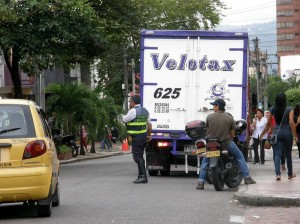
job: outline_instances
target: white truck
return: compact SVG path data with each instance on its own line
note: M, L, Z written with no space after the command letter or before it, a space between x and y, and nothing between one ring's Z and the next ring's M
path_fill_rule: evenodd
M146 165L150 176L161 175L167 177L170 173L171 165L185 165L185 171L188 172L188 166L199 167L199 158L190 152L194 147L194 141L185 134L185 125L189 122L195 120L206 120L207 115L213 112L211 102L218 98L224 99L226 103L226 111L232 114L235 119L243 119L247 120L248 112L248 34L243 32L186 31L156 30L142 30L141 35L141 72L140 87L141 103L150 113L153 129L152 140L146 148ZM243 142L246 137L242 136Z

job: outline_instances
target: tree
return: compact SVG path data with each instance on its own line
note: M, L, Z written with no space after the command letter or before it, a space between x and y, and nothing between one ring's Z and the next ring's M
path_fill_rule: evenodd
M298 83L295 78L296 77L292 77L285 81L280 78L282 77L277 76L273 76L268 78L268 84L266 88L265 89L264 93L268 98L269 103L273 106L275 102L275 98L278 92L288 93L287 92L287 91L292 90L290 93L292 95L288 96L291 98L287 100L289 101L290 100L291 105L294 105L297 100L294 98L298 96L297 93L298 93L297 90L294 90L292 89L298 89L300 85L300 84L299 80Z
M97 20L97 15L91 5L85 0L67 0L63 1L55 0L21 0L17 1L9 0L0 0L0 47L2 51L13 82L15 94L14 98L22 98L22 91L20 77L20 68L30 75L35 75L44 69L51 68L55 65L59 65L68 69L72 64L86 60L101 51L104 44L104 40L101 31L98 27L101 26L101 20Z
M285 92L287 97L287 103L288 105L293 107L293 109L296 105L300 105L300 89L298 88L292 88L294 89L290 89Z
M109 95L114 97L115 101L121 105L123 97L121 89L121 85L124 81L125 67L128 73L132 74L132 70L127 68L132 58L136 62L135 72L139 72L140 35L140 30L145 29L196 30L205 30L212 29L220 22L221 14L221 10L226 8L222 1L216 0L201 1L193 0L188 1L184 0L163 0L133 0L131 5L129 4L123 10L113 10L114 14L109 14L110 18L104 29L107 39L110 43L106 52L105 57L102 57L99 66L99 72L100 84L99 89ZM113 2L116 6L111 5L112 9L119 9L119 3ZM113 15L118 15L122 20L117 20ZM131 81L131 75L129 75L129 84ZM123 15L126 11L126 16ZM117 89L121 91L114 91Z
M56 112L57 125L67 133L77 133L82 124L86 124L89 134L89 139L91 140L92 144L91 152L95 152L94 143L105 124L119 126L117 120L118 115L120 114L121 108L115 105L113 99L109 97L105 98L99 98L99 94L95 91L90 90L90 88L83 84L67 84L63 85L53 84L47 88L47 92L51 93L46 102L48 113Z

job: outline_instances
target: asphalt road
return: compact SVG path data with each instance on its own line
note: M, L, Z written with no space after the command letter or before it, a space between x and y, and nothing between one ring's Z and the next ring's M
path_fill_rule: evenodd
M131 154L116 156L62 165L60 178L61 186L61 206L52 208L52 216L48 218L37 218L35 208L18 204L0 205L0 223L31 223L45 223L50 224L64 223L105 224L109 223L132 224L183 224L198 224L253 223L258 224L300 223L298 219L299 207L258 207L242 205L235 200L233 196L236 189L226 189L222 192L216 192L212 185L206 184L204 192L195 189L197 178L196 172L185 173L184 167L180 167L168 177L149 177L149 184L136 185L132 183L136 176L137 169L132 160ZM190 167L190 171L196 169Z
M185 175L184 167L181 172L171 172L170 177L149 177L149 183L138 185L131 183L136 178L137 168L132 159L131 154L123 155L69 164L65 164L61 166L60 180L61 184L61 206L52 208L52 216L49 218L36 218L36 212L34 208L26 207L19 205L0 205L0 223L45 223L49 224L54 223L91 223L154 224L177 224L185 223L189 224L202 223L208 224L243 223L245 214L247 207L238 204L234 199L234 193L237 189L227 189L222 192L216 192L212 185L205 185L205 191L195 190L197 179L195 171Z

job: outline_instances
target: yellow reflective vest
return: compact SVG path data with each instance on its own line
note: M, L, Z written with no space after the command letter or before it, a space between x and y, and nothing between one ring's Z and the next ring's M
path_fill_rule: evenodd
M147 110L139 105L135 107L136 112L136 116L135 119L127 123L127 133L131 135L134 135L143 134L147 132L147 122L149 114Z

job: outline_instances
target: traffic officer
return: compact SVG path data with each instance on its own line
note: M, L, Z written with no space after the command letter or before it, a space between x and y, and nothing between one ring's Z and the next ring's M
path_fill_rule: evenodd
M143 183L148 183L145 166L145 161L143 157L144 151L147 141L151 141L152 125L150 119L149 113L146 109L141 107L140 102L140 95L135 95L130 98L129 105L130 109L127 114L122 117L123 122L125 122L127 127L127 132L132 138L132 148L133 160L137 163L138 167L138 178L132 182L138 184Z

